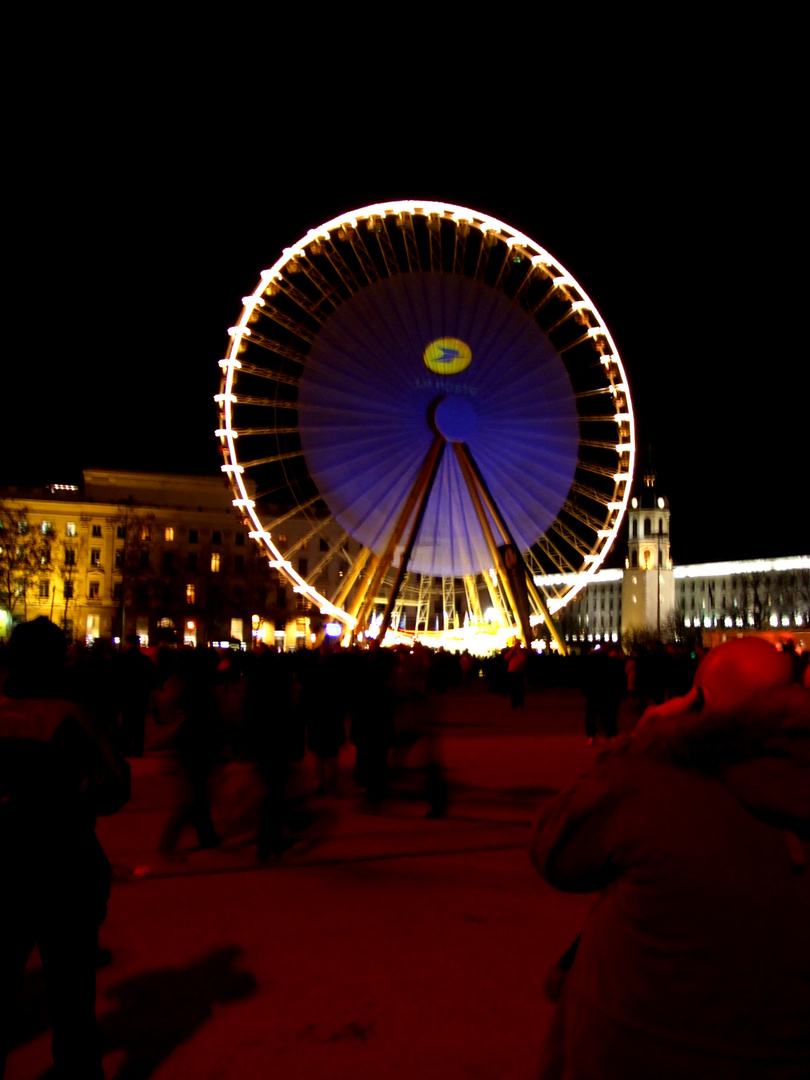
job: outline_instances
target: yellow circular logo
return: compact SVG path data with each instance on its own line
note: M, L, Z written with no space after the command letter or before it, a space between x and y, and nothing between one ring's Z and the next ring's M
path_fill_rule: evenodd
M436 373L446 375L458 373L464 370L471 363L471 351L468 345L459 339L453 338L441 338L433 341L426 348L423 355L424 362L427 368Z

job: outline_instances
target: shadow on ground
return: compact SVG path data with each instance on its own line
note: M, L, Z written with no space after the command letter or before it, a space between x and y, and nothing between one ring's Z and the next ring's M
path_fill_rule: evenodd
M102 1016L100 1023L103 1053L124 1050L124 1059L115 1076L115 1080L148 1080L175 1049L188 1040L211 1018L214 1005L240 1001L255 993L257 985L252 973L235 968L243 950L233 945L211 951L196 962L184 968L165 968L136 975L110 987L103 996L117 1003L114 1009Z

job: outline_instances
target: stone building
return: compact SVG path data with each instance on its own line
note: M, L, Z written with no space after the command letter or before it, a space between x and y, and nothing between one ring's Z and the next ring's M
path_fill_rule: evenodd
M249 536L249 524L240 522L233 509L230 489L225 478L85 469L81 486L51 485L43 489L8 488L0 492L0 569L6 569L0 584L0 638L9 635L12 623L44 615L65 628L71 639L112 638L135 632L144 643L165 640L202 645L217 641L248 642L254 636L290 649L309 640L310 633L319 629L320 616L295 594L283 577L267 568L267 557ZM330 545L329 524L313 538L311 524L293 513L275 539L303 575L318 568L320 552ZM323 589L334 589L346 565L336 558L320 572Z

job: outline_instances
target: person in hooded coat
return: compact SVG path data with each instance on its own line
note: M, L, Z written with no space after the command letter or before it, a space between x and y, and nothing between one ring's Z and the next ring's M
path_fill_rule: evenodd
M540 1067L541 1080L651 1080L806 1080L810 1071L810 692L794 680L791 657L761 639L740 639L717 647L703 660L689 694L647 711L633 735L616 741L586 777L545 806L536 821L530 847L531 861L550 884L565 891L601 893L586 922L560 992Z
M126 803L130 790L129 765L116 753L102 725L79 703L63 669L66 647L63 633L43 616L14 628L7 652L9 673L0 698L0 863L3 875L0 890L0 1076L11 1044L15 999L29 955L37 945L46 981L53 1028L53 1057L57 1076L104 1080L95 1011L98 930L105 917L112 871L95 834L96 816L114 813Z

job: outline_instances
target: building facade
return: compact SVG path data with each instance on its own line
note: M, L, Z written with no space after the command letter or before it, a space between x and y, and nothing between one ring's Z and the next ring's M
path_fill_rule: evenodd
M669 642L699 633L706 644L719 642L725 637L753 631L810 643L810 556L673 566L670 544L670 506L667 498L656 492L654 473L647 472L640 497L633 498L628 512L628 544L624 570L598 571L587 586L558 615L565 643L577 649L604 642L630 644L646 638ZM545 579L537 578L534 583L542 585Z
M304 643L319 629L319 613L293 592L286 578L268 568L266 556L248 535L250 527L235 516L230 489L223 478L97 470L84 470L82 486L57 485L35 490L8 488L0 493L0 639L9 635L13 623L44 615L65 629L71 639L117 638L135 632L144 644L162 640L200 644L222 641L246 643L256 637L288 649ZM275 539L305 578L313 570L324 591L335 589L347 564L335 558L320 570L320 556L335 540L336 526L327 521L315 536L310 523L292 514Z

